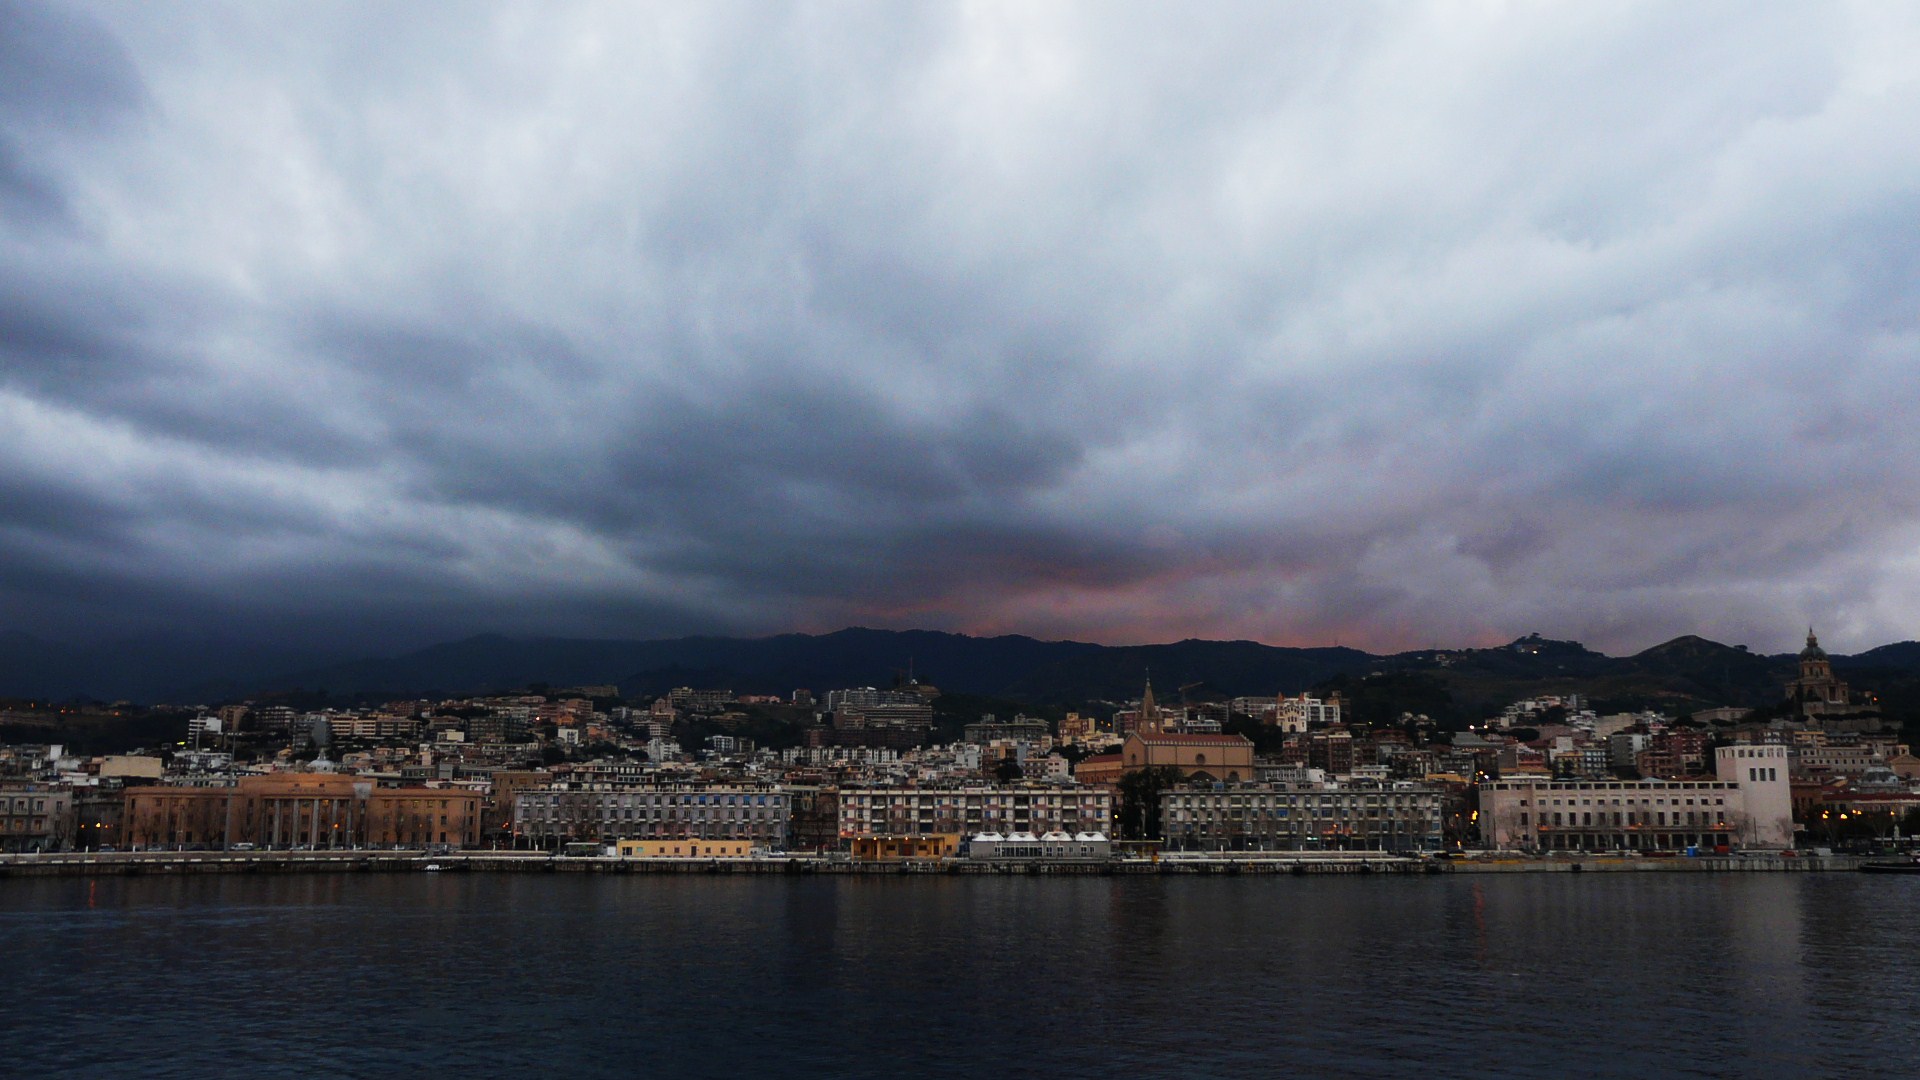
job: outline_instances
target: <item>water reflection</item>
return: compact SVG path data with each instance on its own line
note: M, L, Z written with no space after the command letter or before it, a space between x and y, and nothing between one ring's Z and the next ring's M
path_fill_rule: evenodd
M498 1074L851 1076L1132 1073L1144 1076L1294 1072L1319 1076L1486 1075L1884 1075L1908 1053L1900 1009L1920 972L1904 920L1920 882L1852 875L1616 875L1169 879L616 877L475 875L121 878L0 882L0 950L31 983L0 1015L10 1074L91 1076Z

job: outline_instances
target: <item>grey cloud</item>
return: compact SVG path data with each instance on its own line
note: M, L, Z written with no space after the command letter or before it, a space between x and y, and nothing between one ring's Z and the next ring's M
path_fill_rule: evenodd
M0 67L30 73L0 96L0 466L0 620L70 633L193 619L309 640L396 642L490 630L637 634L893 623L1129 640L1205 636L1391 647L1488 641L1535 629L1620 649L1688 631L1785 648L1793 625L1831 612L1841 648L1910 635L1920 444L1901 416L1920 406L1920 265L1905 238L1920 206L1920 153L1893 134L1920 120L1920 88L1903 72L1920 28L1898 13L1727 7L1601 11L1251 5L1175 14L1155 7L556 6L548 10L245 5L182 9L0 6Z
M68 134L106 131L143 107L146 98L135 69L115 38L88 16L25 0L0 2L0 95L0 222L27 233L68 233L76 223L57 163L57 146Z
M65 125L102 123L141 106L146 98L136 70L117 38L82 11L25 0L8 0L0 5L0 68L9 74L0 84L0 110L12 120Z

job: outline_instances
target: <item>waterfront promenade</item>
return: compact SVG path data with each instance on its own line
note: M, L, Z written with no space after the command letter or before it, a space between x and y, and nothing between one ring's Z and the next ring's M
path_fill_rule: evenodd
M201 874L392 873L581 873L632 874L687 873L884 875L917 874L1130 875L1239 875L1565 873L1721 873L1853 871L1865 860L1857 856L1760 854L1696 857L1597 856L1577 857L1532 857L1515 854L1449 859L1362 852L1176 854L1154 859L985 861L964 859L877 861L853 861L842 857L789 855L736 859L573 857L537 852L476 851L430 855L423 851L351 851L303 852L194 852L72 853L0 856L0 878Z

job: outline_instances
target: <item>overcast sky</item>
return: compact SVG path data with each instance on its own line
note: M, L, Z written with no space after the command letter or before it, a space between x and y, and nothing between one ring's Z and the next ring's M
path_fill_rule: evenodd
M0 3L0 627L68 640L166 629L390 647L486 631L629 637L885 626L1135 642L1205 637L1390 649L1496 643L1534 630L1620 653L1688 632L1783 651L1813 622L1843 652L1920 634L1920 9L1907 4L723 4Z

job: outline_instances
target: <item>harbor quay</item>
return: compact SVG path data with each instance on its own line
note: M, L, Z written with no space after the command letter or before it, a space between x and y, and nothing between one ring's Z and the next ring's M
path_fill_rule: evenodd
M406 873L550 873L631 874L684 873L886 875L919 874L991 875L996 874L1131 876L1142 875L1237 875L1565 873L1723 873L1856 871L1868 861L1857 856L1785 852L1693 857L1542 857L1503 852L1455 859L1364 852L1179 855L1093 859L999 859L945 858L857 860L840 856L776 855L632 857L613 855L570 856L538 852L327 851L323 852L169 852L0 855L0 878L223 874Z

